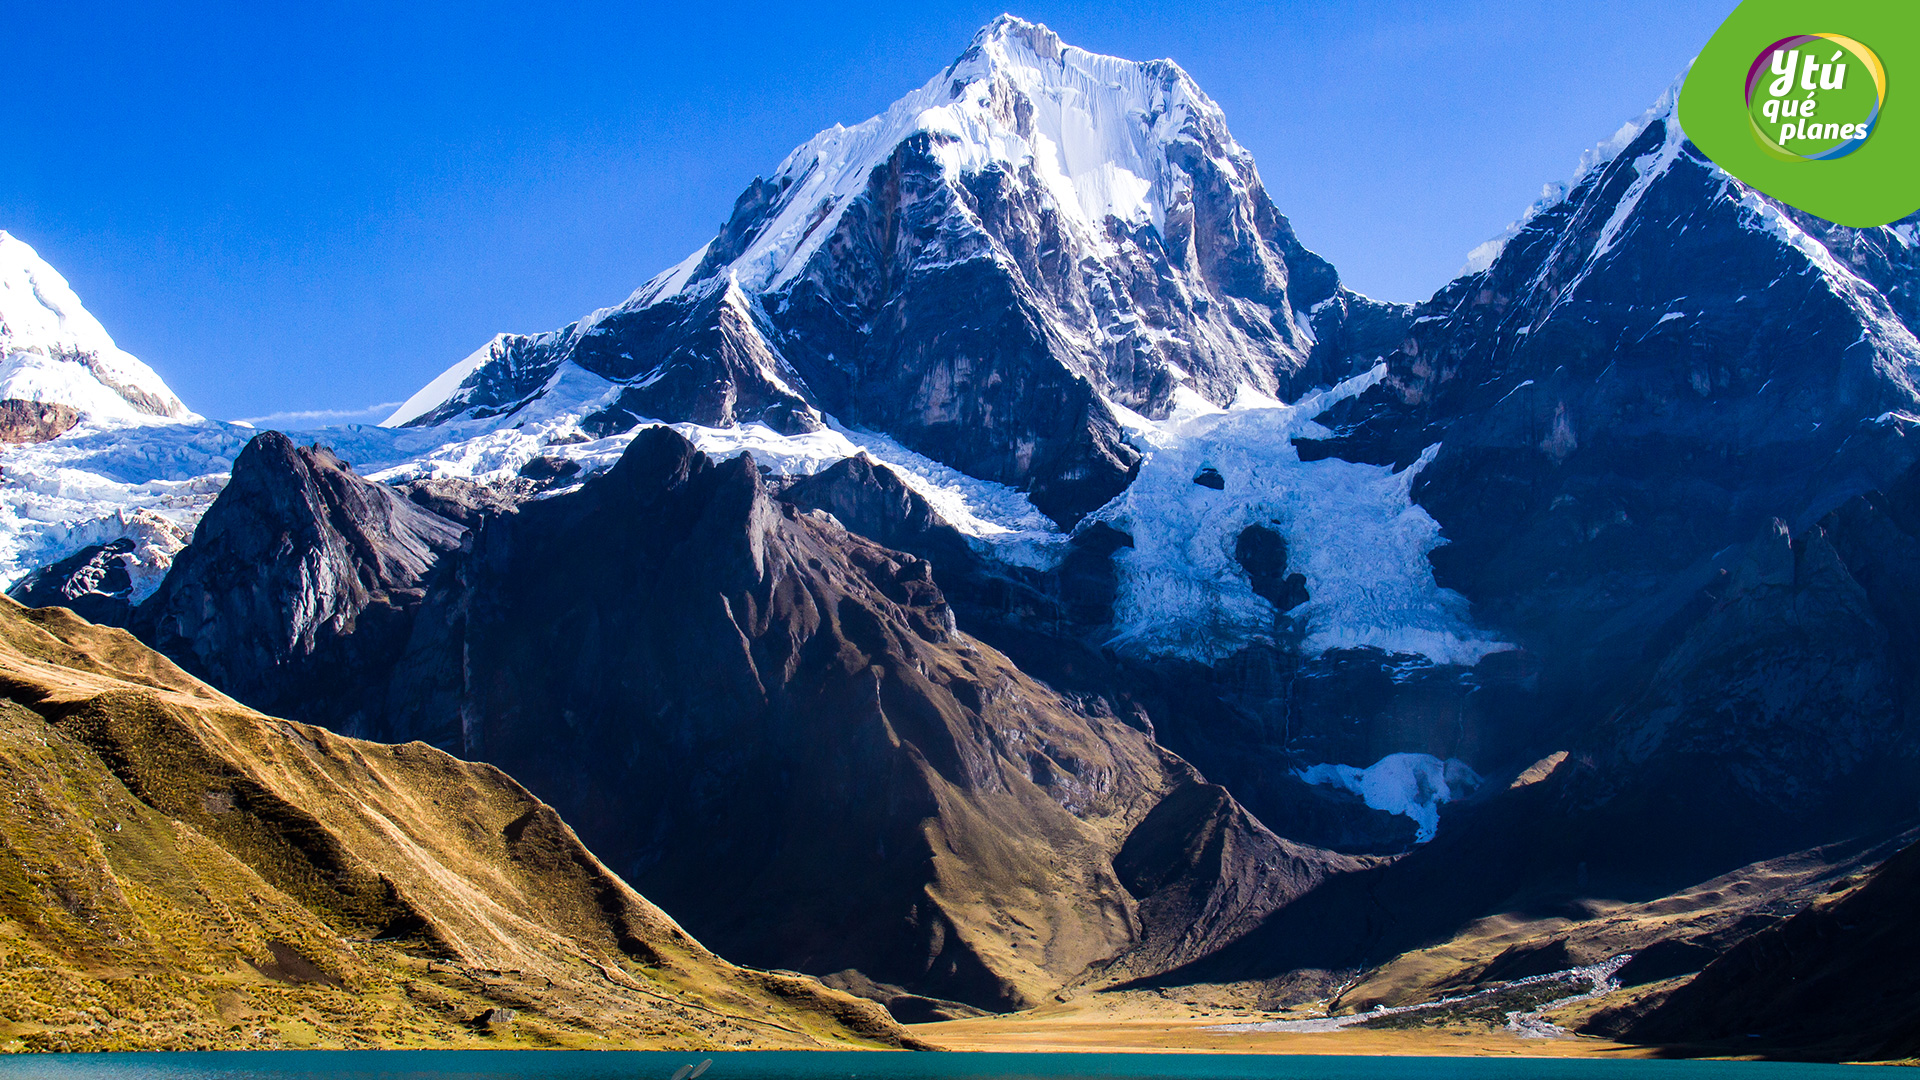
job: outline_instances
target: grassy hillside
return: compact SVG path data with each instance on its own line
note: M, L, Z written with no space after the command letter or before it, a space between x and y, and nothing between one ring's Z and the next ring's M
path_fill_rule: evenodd
M462 762L427 746L372 744L255 713L204 686L121 631L92 626L63 609L30 610L0 599L0 1048L62 1050L162 1048L467 1046L722 1047L899 1046L907 1039L878 1006L799 977L740 968L712 954L601 864L555 813L496 768Z

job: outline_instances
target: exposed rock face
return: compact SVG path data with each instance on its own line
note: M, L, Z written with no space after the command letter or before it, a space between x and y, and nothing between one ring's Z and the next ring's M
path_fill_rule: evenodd
M749 457L713 464L668 429L648 429L616 468L577 493L534 504L482 531L452 591L421 622L446 612L467 670L457 712L422 710L405 736L448 740L515 771L580 815L596 848L740 956L825 973L849 968L927 996L1003 1008L1030 1004L1088 967L1143 947L1177 957L1207 950L1231 927L1299 892L1331 863L1278 841L1233 805L1221 827L1208 814L1161 814L1197 833L1223 829L1234 837L1225 855L1123 883L1112 860L1154 805L1200 782L1190 768L1117 719L1083 713L990 649L959 634L926 562L887 550L768 496ZM1210 911L1200 926L1151 918L1167 889ZM589 538L626 537L613 549Z
M51 440L71 429L79 421L80 413L71 406L56 402L43 402L18 399L0 400L0 443L37 443Z
M1740 185L1705 160L1679 132L1668 101L1611 161L1586 173L1564 200L1531 218L1486 270L1460 278L1428 303L1389 362L1389 379L1336 417L1347 425L1341 437L1311 452L1406 463L1437 442L1441 449L1415 485L1415 498L1440 522L1450 543L1432 553L1438 579L1473 599L1478 614L1548 660L1556 709L1591 714L1619 704L1591 691L1596 682L1622 684L1659 628L1688 602L1712 553L1749 540L1774 517L1802 530L1854 494L1888 483L1913 460L1911 429L1920 395L1920 344L1914 336L1916 262L1910 243L1895 229L1849 230L1800 217Z
M1692 605L1669 625L1661 661L1639 694L1587 735L1576 798L1585 806L1656 801L1700 818L1726 844L1743 835L1812 840L1886 827L1913 817L1920 776L1920 521L1920 468L1887 488L1851 499L1796 539L1776 520L1753 542L1725 553Z
M1342 650L1307 659L1280 647L1251 648L1215 666L1127 657L1091 645L1109 633L1118 582L1111 556L1133 539L1102 522L1077 529L1068 552L1050 571L1011 566L980 553L888 467L852 458L788 486L781 497L808 509L826 510L851 530L929 561L961 627L1009 655L1026 672L1073 698L1124 718L1228 788L1257 818L1291 840L1360 854L1403 851L1416 835L1410 821L1367 806L1351 795L1302 783L1294 770L1319 761L1373 763L1388 754L1407 751L1498 762L1526 744L1531 709L1529 661L1515 654L1494 654L1476 670L1431 667L1405 671L1402 660L1365 650ZM1253 526L1235 544L1242 565L1278 609L1292 608L1306 590L1301 575L1288 572L1284 537L1263 526Z
M488 519L516 511L519 505L541 491L541 482L517 476L509 480L485 484L458 478L416 480L396 486L408 499L438 516L475 531Z
M503 766L574 816L595 850L735 956L825 974L847 969L914 994L999 1008L1028 1005L1096 965L1144 973L1208 952L1347 861L1281 841L1143 732L1113 716L1085 710L1028 678L996 651L959 633L926 561L880 547L768 493L749 456L714 464L669 428L648 428L615 467L576 490L483 520L469 552L451 556L414 619L411 638L384 689L385 713L345 713L365 696L317 693L308 700L342 708L341 719L393 740L420 739ZM232 564L208 560L200 571L176 572L162 610L196 609L276 571L257 561ZM285 489L306 490L313 464L287 453L261 458ZM266 698L286 694L297 665L260 668ZM277 496L268 502L323 515L330 503Z
M1140 456L1123 438L1111 404L1162 416L1181 384L1224 406L1245 388L1291 397L1391 348L1408 319L1403 308L1375 303L1342 288L1331 266L1302 246L1263 188L1250 155L1232 140L1218 107L1171 61L1137 64L1072 49L1045 28L1003 16L930 84L858 128L825 131L744 191L716 239L619 307L550 335L500 338L407 403L389 423L427 424L518 409L549 391L556 373L573 368L626 388L587 424L595 433L629 429L645 417L712 425L759 419L784 432L817 427L821 413L881 431L968 474L1021 487L1055 520L1071 523L1121 490Z
M1289 555L1285 538L1272 528L1256 524L1248 527L1239 534L1235 547L1235 559L1248 574L1255 592L1268 600L1278 613L1284 613L1310 599L1303 574L1288 572Z
M158 591L140 606L132 627L143 640L253 706L302 719L323 714L343 729L383 707L383 677L409 636L413 613L440 558L460 545L464 528L417 505L390 488L362 480L325 447L298 447L279 432L265 432L254 438L236 460L231 481L200 524Z
M135 550L135 542L128 537L101 545L91 545L62 560L31 572L7 591L7 595L21 604L35 608L54 606L65 607L93 623L109 626L125 626L132 611L130 596L134 587L126 557Z
M1802 1025L1787 1003L1813 1002L1790 981L1830 962L1869 966L1867 950L1840 960L1824 946L1779 943L1830 932L1784 928L1740 943L1813 897L1797 888L1737 919L1679 936L1668 919L1683 908L1679 898L1647 903L1631 920L1607 901L1605 918L1583 911L1593 898L1687 897L1685 904L1708 911L1732 891L1759 896L1793 875L1818 874L1913 826L1920 787L1920 468L1879 490L1849 500L1796 538L1782 521L1717 556L1704 576L1706 583L1647 647L1660 660L1607 718L1574 733L1572 750L1459 809L1434 841L1392 863L1338 878L1276 913L1230 948L1170 977L1178 981L1260 979L1297 969L1393 968L1394 957L1473 930L1480 920L1510 912L1573 913L1542 923L1539 939L1508 930L1505 939L1536 945L1569 931L1589 940L1578 963L1668 943L1623 974L1637 983L1696 971L1728 948L1728 965L1640 1023L1642 1010L1613 1016L1605 1030L1637 1040L1694 1041L1762 1033L1770 1042L1747 1048L1811 1054L1911 1053L1884 1047L1897 1029L1874 1022L1850 1031L1846 1007L1810 1009ZM1862 970L1862 986L1885 987L1897 1016L1912 996L1905 983ZM1413 990L1376 972L1383 986L1351 1007L1400 1002ZM1818 928L1832 926L1820 904L1793 921ZM1243 799L1258 789L1234 784Z
M12 929L0 978L0 1013L8 1040L41 1050L170 1049L466 1045L683 1047L901 1045L912 1042L876 1007L801 978L739 968L713 955L589 853L555 812L493 767L462 762L425 746L379 746L251 712L193 679L122 632L97 628L60 609L31 612L0 599L0 776L9 795L0 811L0 915ZM473 1023L506 1012L512 1025Z
M787 433L818 429L820 420L804 398L801 379L769 344L763 314L738 288L725 282L637 308L631 304L544 336L501 335L467 362L477 365L457 396L414 421L423 424L459 416L482 417L513 412L543 394L561 364L571 364L596 377L625 387L614 401L582 420L582 428L595 436L631 430L643 418L663 417L717 427L757 421Z

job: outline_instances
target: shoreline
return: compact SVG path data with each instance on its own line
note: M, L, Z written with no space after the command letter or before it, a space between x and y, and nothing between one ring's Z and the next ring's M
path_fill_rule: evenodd
M1225 1031L1223 1026L1248 1023L1245 1014L1176 1019L1028 1014L906 1025L913 1036L944 1050L962 1052L1071 1053L1180 1053L1339 1056L1590 1058L1654 1058L1663 1056L1659 1047L1628 1044L1587 1036L1532 1038L1489 1027L1454 1025L1436 1029L1376 1030L1348 1027L1331 1031Z

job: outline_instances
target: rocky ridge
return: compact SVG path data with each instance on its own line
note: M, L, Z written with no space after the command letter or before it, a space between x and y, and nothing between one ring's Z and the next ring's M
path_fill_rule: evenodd
M338 730L359 730L358 715L384 708L377 698L345 703L346 687L360 687L363 695L375 694L411 632L411 619L442 556L461 547L466 527L429 511L390 487L366 483L324 446L299 447L278 431L256 436L235 459L232 477L178 559L161 586L131 617L134 632L193 672L261 710L298 719L323 715Z
M926 562L856 537L830 518L774 498L747 456L714 463L668 428L641 431L617 466L574 490L483 518L461 551L447 550L408 616L411 630L378 670L352 649L257 658L243 694L299 701L332 726L386 741L422 740L503 767L553 799L604 859L691 919L694 933L747 962L829 975L848 971L917 996L1002 1008L1025 1006L1090 973L1150 972L1207 953L1349 860L1275 838L1223 791L1119 717L1082 707L1030 679L998 652L960 632ZM298 451L270 432L243 453L237 477L200 523L204 537L277 536L284 565L356 565L326 554L339 534L366 538L363 551L393 549L420 519L392 511L388 489L334 470L330 500L286 497L310 489L318 451ZM165 636L172 612L216 612L234 636L274 641L312 588L260 558L240 561L199 540L134 622L191 663L206 634ZM215 654L234 680L239 650ZM312 689L352 682L354 695Z

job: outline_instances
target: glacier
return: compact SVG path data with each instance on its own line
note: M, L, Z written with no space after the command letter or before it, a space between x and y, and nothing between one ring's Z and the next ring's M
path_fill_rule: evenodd
M1435 585L1425 554L1440 542L1438 527L1409 497L1414 472L1331 459L1302 463L1289 439L1327 435L1312 417L1379 380L1378 368L1288 406L1250 392L1229 411L1189 394L1166 422L1124 415L1146 459L1133 486L1088 521L1105 521L1135 536L1135 547L1117 553L1121 582L1113 644L1128 651L1214 662L1254 641L1272 640L1275 613L1233 558L1234 539L1249 524L1270 523L1286 537L1313 598L1294 614L1306 619L1305 649L1370 648L1462 665L1509 646L1473 630L1464 599ZM142 544L134 600L144 599L225 482L233 458L256 432L244 424L202 422L73 433L52 442L8 449L0 495L0 581L11 584L30 570L90 545L133 534ZM536 457L578 463L582 480L611 466L643 427L603 438L586 438L577 422L618 393L619 386L576 368L562 368L550 393L514 416L452 422L431 428L393 428L359 424L288 432L299 441L324 443L369 478L391 484L423 479L507 480ZM1065 554L1070 539L1014 488L969 476L899 445L884 434L847 428L830 419L826 430L786 436L758 423L723 429L668 423L706 453L722 459L748 452L772 476L806 476L861 453L889 467L982 551L1009 564L1045 569ZM1229 486L1218 492L1191 483L1202 464L1221 470Z
M1247 388L1233 409L1218 409L1192 394L1164 422L1125 416L1146 458L1133 484L1093 517L1133 536L1135 545L1115 553L1121 577L1112 645L1125 651L1217 662L1254 642L1275 640L1275 608L1257 593L1235 556L1236 539L1249 525L1268 525L1287 539L1291 568L1305 575L1310 598L1293 616L1304 620L1303 649L1312 656L1334 649L1368 648L1469 666L1493 652L1513 648L1473 629L1465 598L1436 584L1426 555L1442 542L1438 524L1410 498L1412 481L1435 450L1402 471L1332 458L1304 463L1291 440L1331 435L1315 418L1340 401L1357 396L1386 376L1383 364L1334 386L1282 405ZM1217 490L1194 482L1201 469L1212 469L1225 483Z

